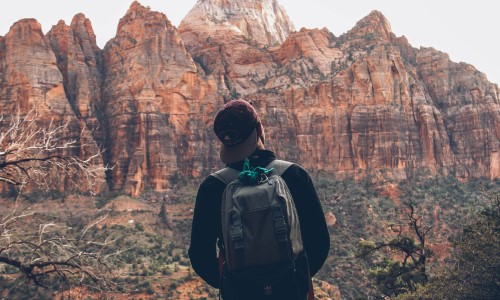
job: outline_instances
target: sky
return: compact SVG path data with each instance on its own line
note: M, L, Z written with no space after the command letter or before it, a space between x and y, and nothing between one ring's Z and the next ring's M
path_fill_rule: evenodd
M357 22L374 10L382 12L389 22L396 36L405 36L413 47L432 47L449 55L452 61L469 63L487 75L489 81L500 85L500 6L500 1L494 0L412 0L309 0L305 1L293 0L277 0L284 8L298 31L302 28L328 28L334 35L339 36L354 27ZM97 38L97 45L102 48L115 34L119 19L124 16L133 0L2 0L0 15L0 35L4 36L15 22L24 18L36 18L42 25L42 29L46 34L61 18L69 25L74 15L81 12L90 20ZM138 0L143 6L150 6L152 10L159 11L165 14L174 26L178 26L183 18L198 0Z

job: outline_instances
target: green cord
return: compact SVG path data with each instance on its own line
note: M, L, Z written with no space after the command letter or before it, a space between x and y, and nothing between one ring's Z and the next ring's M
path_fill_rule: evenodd
M252 168L248 159L245 159L244 164L243 170L241 171L239 175L239 179L242 183L247 184L257 184L263 181L274 169L275 168L268 169L260 167Z

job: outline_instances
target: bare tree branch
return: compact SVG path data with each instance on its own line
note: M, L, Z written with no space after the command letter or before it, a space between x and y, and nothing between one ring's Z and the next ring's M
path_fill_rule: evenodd
M69 289L75 281L81 282L87 278L92 282L91 286L101 291L113 290L116 286L112 279L114 275L112 261L121 252L110 249L114 241L107 238L103 241L96 241L92 239L84 239L82 234L74 238L69 238L61 226L53 223L47 223L39 225L38 229L30 230L36 223L28 221L34 214L24 214L22 215L12 215L0 225L0 263L6 264L19 270L27 280L41 287L47 287L44 281L52 276L56 276L63 280ZM23 221L26 226L19 226L19 221Z
M74 134L69 128L70 122L58 124L54 118L47 123L42 122L36 109L32 109L25 116L18 113L8 117L4 116L0 117L0 181L10 185L35 184L43 188L54 188L50 185L58 185L74 182L74 186L79 189L86 188L90 189L100 182L104 182L105 172L111 168L102 164L103 149L98 149L97 145L85 141L85 126L82 127L80 134L73 138Z
M59 278L68 290L75 284L84 285L97 291L105 292L113 289L117 286L113 281L113 261L120 252L112 249L114 240L107 238L100 240L88 236L87 232L105 219L107 214L78 233L74 233L65 225L45 217L40 213L21 206L20 197L22 191L27 188L58 189L67 190L69 185L81 191L92 191L104 182L105 171L111 169L102 162L103 150L98 148L88 136L83 125L80 134L75 135L73 127L80 126L77 122L63 122L54 118L49 121L42 121L37 110L33 109L26 114L17 113L9 116L0 116L0 189L9 186L17 186L17 195L13 208L9 212L3 211L0 215L0 263L18 270L29 282L42 287L48 287L50 278Z

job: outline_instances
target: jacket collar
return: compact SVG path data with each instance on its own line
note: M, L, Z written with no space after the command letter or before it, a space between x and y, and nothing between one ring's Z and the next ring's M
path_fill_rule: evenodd
M270 162L276 159L275 154L275 153L269 150L256 150L252 155L248 157L251 166L254 167L259 166L263 167L267 166ZM243 170L244 160L236 162L227 165L225 166L230 167L237 170Z

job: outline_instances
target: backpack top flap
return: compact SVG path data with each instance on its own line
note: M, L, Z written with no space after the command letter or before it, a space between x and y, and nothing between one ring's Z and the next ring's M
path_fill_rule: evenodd
M299 221L293 200L286 184L280 175L293 163L275 160L265 168L275 168L266 181L253 185L246 185L238 180L238 171L230 168L226 168L216 172L213 175L227 184L223 197L221 212L222 230L226 253L226 263L230 270L264 265L290 259L292 252L294 259L302 252L303 248Z

